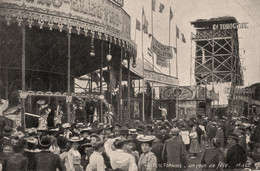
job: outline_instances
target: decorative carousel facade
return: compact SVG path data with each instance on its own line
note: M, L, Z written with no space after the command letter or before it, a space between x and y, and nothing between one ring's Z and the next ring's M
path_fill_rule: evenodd
M79 110L90 111L96 106L99 121L103 122L104 109L110 111L111 101L107 102L103 88L103 81L107 83L107 91L111 90L117 83L119 90L119 99L122 99L122 60L128 60L128 71L130 68L130 61L133 61L132 65L136 66L136 45L131 39L131 18L122 8L119 4L106 0L7 0L1 0L0 3L0 62L0 98L8 100L8 106L5 112L6 115L13 114L16 109L20 109L21 120L21 124L24 128L35 121L29 122L31 116L40 118L47 113L50 126L55 126L55 121L60 119L64 122L70 121L74 122L72 113ZM100 70L98 78L90 80L96 82L99 88L98 92L91 91L91 87L86 93L75 93L75 79L87 74L94 75L91 73ZM102 74L105 66L109 69L119 71L116 79L111 80L111 74ZM41 105L46 105L52 110L48 113L48 110L41 111ZM127 82L130 86L130 70L128 74ZM29 127L35 127L41 123L29 125ZM122 114L122 109L119 109L118 115ZM88 118L82 117L86 123ZM128 103L130 107L130 97ZM72 104L77 101L77 105ZM18 121L15 126L19 125Z

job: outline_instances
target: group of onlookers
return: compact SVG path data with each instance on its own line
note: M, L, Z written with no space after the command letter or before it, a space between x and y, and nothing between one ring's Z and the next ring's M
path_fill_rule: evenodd
M174 119L171 121L162 121L158 120L150 124L145 124L138 121L131 124L116 123L113 125L102 125L87 127L81 124L73 126L68 122L59 127L47 130L39 130L32 128L23 131L20 127L13 129L7 126L5 127L0 140L1 149L0 158L0 170L8 171L19 170L36 170L43 171L48 170L53 171L57 170L79 171L84 170L88 171L121 170L137 171L174 170L185 170L191 167L191 163L195 161L200 164L204 170L215 170L253 168L258 167L260 143L260 125L257 119L253 120L243 118L223 119L215 118L211 119L205 118L192 118L188 120Z

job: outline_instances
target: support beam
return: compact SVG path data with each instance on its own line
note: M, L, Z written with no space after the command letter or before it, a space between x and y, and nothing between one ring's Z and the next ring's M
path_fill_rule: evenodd
M130 56L128 51L127 56L128 65L127 76L127 83L128 87L127 92L127 103L128 115L128 119L131 119L130 111L131 113L130 108L130 102L131 104L130 99L130 93L131 89L130 88L132 87L130 86L131 84L130 68Z
M22 24L22 67L21 65L22 73L22 91L26 91L25 77L26 71L26 58L25 60L26 56L25 55L26 51L25 47L26 31L25 24ZM21 115L21 125L23 130L25 130L26 126L25 121L25 100L23 97L21 100L22 104Z
M103 66L104 50L104 42L102 39L101 46L101 57L100 61L101 59L100 70L100 95L102 95L103 87L103 78L102 80L103 76ZM99 121L103 123L103 111L102 100L100 100L100 117Z
M119 78L119 120L122 121L122 108L123 110L122 105L123 105L122 94L122 63L124 54L124 50L122 46L121 45L121 49L120 62L120 66L119 68L120 70L119 73L120 71L119 75L120 73Z
M68 35L68 60L67 58L68 62L67 60L68 65L67 72L67 93L69 97L71 94L71 86L70 88L71 82L71 78L70 80L71 74L71 35L70 33L66 34ZM70 122L71 118L70 117L70 107L71 103L69 100L67 103L67 122Z

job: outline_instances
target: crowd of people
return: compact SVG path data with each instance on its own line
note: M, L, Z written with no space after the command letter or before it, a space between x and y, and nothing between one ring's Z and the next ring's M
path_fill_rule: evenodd
M46 171L66 170L69 171L102 171L109 170L138 171L173 170L183 170L192 168L197 169L197 166L192 166L190 162L193 158L199 160L201 170L249 169L255 169L259 168L260 153L260 120L257 118L248 118L244 117L234 118L212 118L200 117L184 120L180 119L166 120L157 120L151 123L144 123L140 121L130 121L126 123L117 122L110 125L104 125L101 123L93 123L86 126L82 123L74 124L66 123L51 129L42 130L35 128L29 128L24 131L20 126L15 129L5 126L1 134L0 145L1 149L0 158L0 170L7 171L27 171L25 170Z

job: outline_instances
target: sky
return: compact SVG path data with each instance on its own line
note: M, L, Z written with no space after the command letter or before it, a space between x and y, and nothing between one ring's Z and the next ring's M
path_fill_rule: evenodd
M244 66L244 78L245 86L247 86L260 81L260 0L156 0L156 10L153 14L153 35L157 40L166 45L170 45L176 47L176 24L182 34L183 33L186 38L186 43L182 43L180 38L177 42L177 46L178 74L180 85L190 85L190 79L192 84L195 84L194 79L190 78L191 49L195 47L191 45L190 40L191 32L196 33L195 28L189 23L198 19L207 19L226 16L233 16L241 23L248 23L248 29L238 29L239 44L242 66ZM141 23L142 17L142 7L144 7L146 17L149 23L148 32L151 33L151 0L124 0L124 9L131 17L131 32L132 40L135 41L138 47L138 57L142 58L141 37L141 31L135 30L136 20L137 18ZM150 47L151 40L149 39L148 35L144 34L143 43L143 52L146 59L152 63L152 58L147 53L147 48ZM176 54L171 61L171 75L176 77ZM215 85L215 90L224 93L224 88L229 86L229 84ZM162 68L156 65L154 66L166 74L169 74L169 68ZM169 27L169 16L170 6L173 13L173 18L170 23L170 30ZM165 7L162 13L159 13L159 5L161 2ZM226 100L225 96L222 100Z

